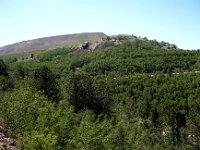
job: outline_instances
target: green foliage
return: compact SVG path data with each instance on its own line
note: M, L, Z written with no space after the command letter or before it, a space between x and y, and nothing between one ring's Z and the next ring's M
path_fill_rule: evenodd
M71 146L72 144L73 149L95 149L100 150L105 149L109 149L110 144L111 140L109 136L109 130L113 129L112 128L112 124L108 121L106 119L103 122L95 119L95 116L90 112L87 111L80 115L80 123L74 128L74 132L72 134L72 138L70 141Z
M113 149L117 150L130 149L200 149L200 121L198 116L200 115L200 101L199 97L200 89L200 78L199 73L200 65L199 61L200 57L200 51L187 51L178 49L175 45L164 42L159 43L155 40L149 40L146 38L132 38L125 36L117 36L116 39L121 41L116 45L100 51L95 51L91 52L87 51L77 53L65 48L59 48L52 50L33 52L4 57L4 60L15 58L19 61L6 62L0 60L0 124L8 136L17 138L19 149L53 149L57 150L66 149ZM29 60L20 61L22 57L32 57L31 61Z
M1 94L14 88L15 84L14 86L14 83L12 79L8 77L0 76L0 94Z
M48 100L55 101L53 102L59 103L57 102L61 99L60 94L59 88L56 80L56 76L53 73L47 66L43 66L35 70L34 77L35 81L34 79L34 87L39 91L43 92L48 98Z
M70 88L69 93L70 98L69 99L70 104L75 107L75 112L80 112L84 110L89 109L93 111L94 113L98 115L102 113L105 114L110 114L111 98L108 88L107 88L105 83L103 82L94 83L93 78L90 76L86 74L78 73L80 74L75 74L71 75L70 80L70 85L69 83Z
M7 63L13 63L18 61L16 57L10 57L12 58L8 58L4 61Z
M40 95L36 93L34 93L28 90L22 88L12 91L8 92L5 96L1 98L1 108L0 112L2 120L1 124L4 128L8 130L8 134L9 134L16 137L17 133L22 133L25 129L29 129L33 126L38 114L37 113L37 109L40 105L45 99ZM40 100L41 102L38 101Z
M28 74L27 71L22 65L18 65L16 68L16 72L14 73L15 77L20 79L24 79L27 74Z
M33 132L27 132L23 134L25 134L22 140L23 141L18 141L23 143L23 146L19 147L20 149L27 150L39 149L42 150L55 150L56 148L57 137L54 135L50 133L46 135L44 133L40 133L36 131L31 131Z
M8 76L8 69L6 65L2 59L0 59L0 75L7 76Z
M41 53L37 55L37 58L40 59L38 60L42 62L45 61L50 61L57 58L67 54L71 51L70 50L65 48L57 48L56 50L52 50L41 52Z

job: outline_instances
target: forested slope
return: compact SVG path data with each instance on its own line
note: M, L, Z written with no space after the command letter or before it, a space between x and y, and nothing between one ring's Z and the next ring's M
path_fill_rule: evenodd
M189 51L177 49L177 46L166 46L168 43L136 38L137 39L125 40L114 46L98 51L84 51L76 53L69 49L65 48L59 48L52 50L17 55L3 56L0 62L0 126L2 126L8 136L15 138L19 149L40 149L44 150L67 149L106 149L196 149L200 149L200 121L198 116L200 115L200 101L199 97L200 89L200 66L199 62L200 58L200 51ZM29 59L21 59L27 57Z

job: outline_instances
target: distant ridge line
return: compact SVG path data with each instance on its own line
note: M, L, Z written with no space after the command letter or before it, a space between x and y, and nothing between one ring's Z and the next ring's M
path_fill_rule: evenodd
M84 32L82 33L78 33L61 35L46 37L35 39L19 42L12 44L7 45L0 48L0 55L9 54L19 52L35 51L36 50L50 49L63 46L66 47L73 43L74 42L81 40L90 40L94 39L96 40L104 38L107 36L105 33L101 32Z

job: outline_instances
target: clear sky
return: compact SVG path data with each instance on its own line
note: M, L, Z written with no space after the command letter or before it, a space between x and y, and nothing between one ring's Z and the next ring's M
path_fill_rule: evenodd
M103 32L108 35L119 34L132 34L153 39L161 40L176 44L179 47L185 49L200 49L200 0L0 0L0 46L2 46L16 42L49 36L66 34L84 32Z

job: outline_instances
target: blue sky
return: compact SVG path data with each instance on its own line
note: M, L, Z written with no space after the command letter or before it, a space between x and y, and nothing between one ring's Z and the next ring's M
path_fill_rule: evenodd
M49 36L66 34L84 32L103 32L108 35L119 34L133 34L137 36L147 37L150 39L156 39L159 41L165 41L177 44L178 47L185 49L200 49L200 0L97 0L99 1L91 0L0 0L0 46L2 46L16 42Z

